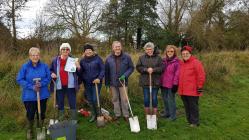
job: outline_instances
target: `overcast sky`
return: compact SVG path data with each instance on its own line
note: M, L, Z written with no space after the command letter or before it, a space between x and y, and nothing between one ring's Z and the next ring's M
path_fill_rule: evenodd
M42 10L45 5L45 3L49 0L32 0L28 2L27 2L26 6L27 6L26 10L21 11L21 18L22 20L17 22L18 30L18 36L22 38L25 37L26 37L32 32L33 32L34 25L34 21L37 15L39 15L40 11L42 11Z

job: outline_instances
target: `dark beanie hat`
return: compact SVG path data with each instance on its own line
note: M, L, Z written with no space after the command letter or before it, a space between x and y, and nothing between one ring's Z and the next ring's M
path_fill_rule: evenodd
M86 49L92 49L90 50L94 51L93 46L89 44L87 44L83 46L83 51L85 52Z
M181 50L181 52L185 50L189 51L189 53L192 53L192 47L190 46L184 46Z

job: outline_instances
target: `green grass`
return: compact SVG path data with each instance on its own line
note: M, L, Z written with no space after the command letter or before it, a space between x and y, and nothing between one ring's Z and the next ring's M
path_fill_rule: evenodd
M138 116L141 128L141 132L137 134L131 133L130 130L129 125L122 120L121 120L120 124L114 123L109 123L103 128L97 128L95 123L88 123L88 118L83 118L82 116L78 116L79 118L79 123L77 131L77 138L80 140L93 140L110 139L121 140L130 139L134 140L167 139L179 139L183 140L194 139L212 139L225 140L229 139L242 140L247 139L249 135L249 112L248 108L249 104L249 98L248 94L249 86L249 76L245 76L241 77L237 76L238 77L233 77L233 81L237 83L236 86L241 88L235 88L229 91L222 93L215 93L211 94L205 93L203 97L200 98L200 119L201 125L197 128L191 128L187 125L184 114L180 114L175 122L171 122L159 117L158 126L158 130L154 131L148 130L146 128L146 121L144 117L142 104L132 104L134 110L134 114ZM0 139L13 139L13 140L25 138L25 130L19 130L16 132L10 132L2 131L0 135ZM177 97L178 110L184 113L182 103L178 96ZM162 104L160 101L160 105Z
M157 139L180 140L187 140L191 139L198 140L214 140L246 140L249 136L249 98L248 94L249 88L249 66L248 62L249 56L243 52L237 52L237 54L227 53L208 54L203 56L205 66L207 67L208 72L207 78L209 78L204 95L200 99L200 126L197 128L190 128L186 123L183 105L181 99L177 95L177 108L179 113L175 122L171 122L159 117L158 124L158 130L152 131L146 129L146 122L143 111L143 102L141 89L137 87L137 73L133 74L130 80L130 86L129 93L134 114L138 116L141 130L138 134L132 133L131 134L129 125L122 118L120 124L114 123L109 123L103 128L97 128L95 123L88 123L89 118L85 118L79 115L79 123L77 129L77 139L82 140L100 140L105 139L112 140L124 140L128 139L135 140L148 140ZM11 103L11 101L17 102L20 95L18 89L17 91L13 85L14 90L8 90L9 92L0 93L1 97L7 97L5 98L0 98L1 102L0 115L0 139L13 140L20 140L25 139L25 113L21 104ZM229 61L229 62L220 61L222 59L229 56L233 58L233 62ZM51 110L51 99L49 102L48 114L47 118L52 117ZM215 62L216 68L211 69L210 67L217 58L222 65L220 65ZM159 108L162 109L162 101L159 94ZM6 81L8 83L12 83L12 81L5 77L1 82ZM14 100L6 101L15 94L18 94L18 97L15 96ZM103 94L107 99L111 97L104 92ZM110 103L108 103L106 107L110 107ZM215 80L209 77L216 77ZM212 59L208 59L210 54ZM228 74L224 73L223 68ZM232 71L229 67L233 67ZM215 55L216 59L213 58Z
M146 121L142 110L142 106L136 106L135 110L135 114L139 116L139 119L141 127L141 132L137 134L131 133L129 129L129 125L122 121L120 125L112 124L114 123L109 124L104 128L98 128L93 124L89 124L85 118L81 119L81 126L79 126L78 133L80 139L105 139L103 138L112 139L135 139L139 140L152 139L180 139L184 140L191 139L234 139L239 140L248 139L249 135L249 109L248 111L249 101L248 91L249 89L249 77L245 77L242 79L237 79L243 87L239 89L235 89L228 92L221 93L217 93L210 95L207 92L204 96L200 98L200 119L201 125L197 128L191 128L187 125L184 114L178 115L176 122L171 122L161 118L159 118L158 126L158 130L154 131L148 130L146 128ZM178 106L178 110L183 111L181 99L180 101L179 96L177 100Z

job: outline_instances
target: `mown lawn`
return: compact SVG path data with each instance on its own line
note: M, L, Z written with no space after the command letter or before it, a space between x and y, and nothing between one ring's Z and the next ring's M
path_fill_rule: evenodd
M133 139L131 140L173 139L171 140L178 139L186 140L191 139L215 139L222 140L224 139L245 140L249 138L249 108L249 98L248 94L249 88L249 76L238 76L233 77L233 82L237 82L230 90L226 89L223 90L227 92L219 93L205 93L203 97L200 98L200 117L201 125L197 128L191 128L187 125L184 114L183 106L181 100L177 96L178 112L178 119L174 122L166 121L168 120L159 117L158 126L158 130L151 131L146 129L146 121L143 112L142 99L140 104L137 103L132 105L134 109L134 114L138 115L141 129L140 133L136 134L130 132L129 125L122 120L121 119L120 124L115 123L111 123L107 124L104 128L96 128L96 125L88 123L88 118L79 117L80 120L77 131L77 139L82 140L101 140L105 139L122 140ZM7 139L12 140L21 139L25 139L25 133L24 129L17 132L6 132L2 131L0 135L0 139ZM160 105L162 104L160 101Z

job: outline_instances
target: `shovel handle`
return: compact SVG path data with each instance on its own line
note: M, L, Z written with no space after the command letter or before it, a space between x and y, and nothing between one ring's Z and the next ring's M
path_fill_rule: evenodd
M37 91L37 105L38 109L39 119L42 119L40 118L41 116L40 117L41 112L40 101L40 93L41 92Z
M56 83L54 79L52 79L52 81L54 85L54 93L53 106L55 110L56 107Z
M100 108L99 95L98 90L98 86L96 82L95 84L96 96L97 100L97 104L98 108Z
M125 79L123 84L120 79L119 81L120 83L124 89L125 96L127 100L128 104L132 117L133 119L133 114L129 100L128 94L127 93L126 88L124 82L125 84Z
M149 89L152 94L152 76L150 72L149 74Z
M150 72L149 74L149 86L150 100L150 112L153 112L152 111L152 76ZM151 113L151 114L152 114L153 113Z

